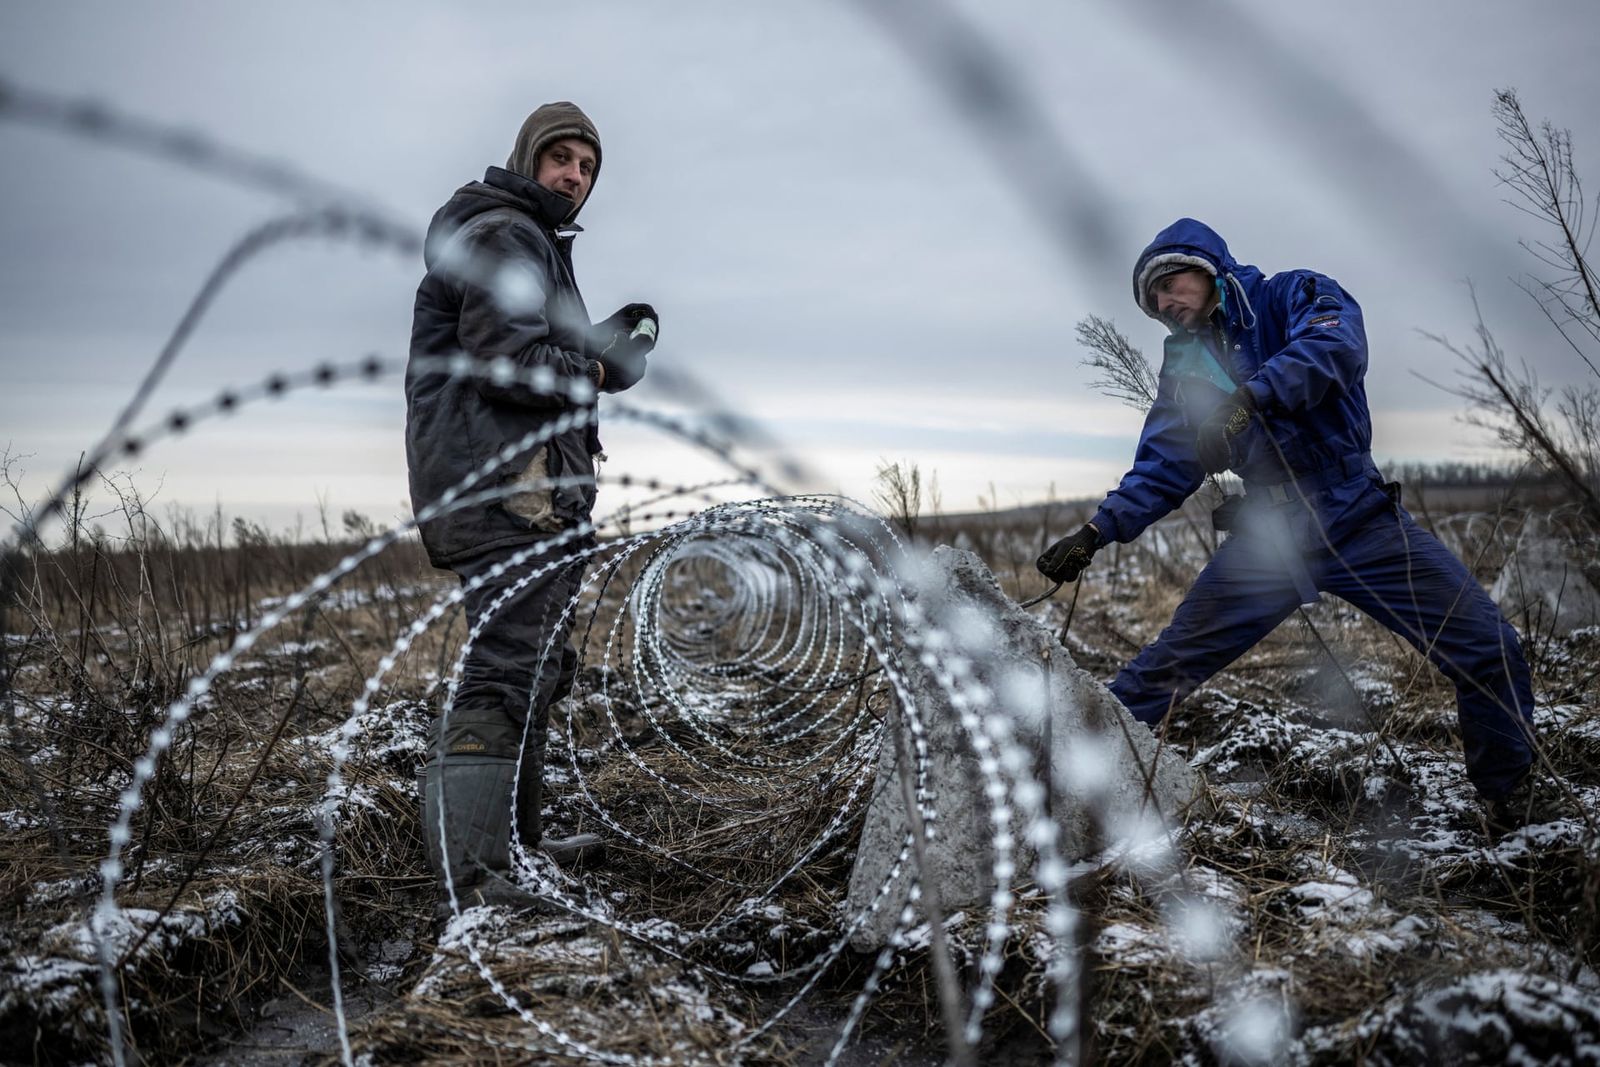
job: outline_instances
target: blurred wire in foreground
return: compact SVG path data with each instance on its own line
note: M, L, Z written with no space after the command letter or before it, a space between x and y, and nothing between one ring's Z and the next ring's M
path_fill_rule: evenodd
M860 0L860 7L882 24L887 34L945 94L948 104L983 138L1001 151L1008 165L1001 169L1002 177L1013 184L1026 205L1041 216L1053 240L1071 256L1097 265L1121 258L1113 230L1114 206L1111 197L1056 131L1040 101L1015 73L1016 67L980 29L943 0Z

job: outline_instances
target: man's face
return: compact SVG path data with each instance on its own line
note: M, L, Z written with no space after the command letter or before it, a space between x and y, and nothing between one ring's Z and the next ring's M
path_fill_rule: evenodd
M1161 317L1193 331L1204 323L1212 309L1215 298L1215 285L1211 274L1197 268L1163 276L1152 287L1151 291L1157 312Z
M564 138L549 145L540 156L536 181L548 189L573 201L575 209L583 204L592 186L597 157L592 146L580 138Z

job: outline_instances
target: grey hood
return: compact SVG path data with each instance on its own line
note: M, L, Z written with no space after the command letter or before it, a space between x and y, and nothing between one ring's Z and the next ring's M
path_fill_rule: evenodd
M505 168L531 180L536 179L539 158L546 147L556 141L569 137L583 139L595 149L596 157L590 192L591 196L601 168L603 153L597 129L581 109L571 102L561 101L542 105L527 117L520 130ZM581 203L560 221L569 222L576 217L581 208Z

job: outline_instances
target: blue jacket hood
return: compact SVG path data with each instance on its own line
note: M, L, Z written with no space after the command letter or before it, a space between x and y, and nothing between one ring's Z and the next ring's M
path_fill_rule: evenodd
M1171 322L1156 397L1146 418L1133 465L1118 488L1109 493L1092 521L1105 538L1125 543L1178 505L1202 484L1205 474L1196 449L1197 427L1230 395L1245 390L1258 416L1233 444L1230 468L1251 488L1280 485L1288 480L1370 467L1371 425L1364 386L1368 349L1359 303L1334 280L1311 270L1291 270L1265 277L1257 267L1236 261L1221 237L1204 223L1184 217L1163 230L1138 257L1132 280L1138 300L1153 281L1172 268L1197 268L1215 276L1222 298L1204 330L1187 330ZM1349 502L1330 499L1323 504L1337 511ZM1140 308L1160 320L1143 300ZM1205 360L1184 362L1198 352Z
M1230 252L1224 239L1207 224L1191 218L1181 218L1162 230L1138 257L1132 275L1133 292L1136 304L1151 318L1160 318L1146 299L1149 283L1162 267L1176 264L1204 269L1219 279L1235 271L1240 266Z

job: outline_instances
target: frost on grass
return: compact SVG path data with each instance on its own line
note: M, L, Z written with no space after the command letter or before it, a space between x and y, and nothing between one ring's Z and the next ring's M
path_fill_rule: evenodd
M1403 915L1379 899L1374 889L1353 873L1321 860L1307 857L1299 865L1310 878L1284 888L1277 904L1301 929L1304 935L1296 954L1312 955L1326 953L1353 959L1371 958L1417 947L1432 930L1432 923L1418 914Z
M389 772L407 779L427 758L427 727L433 713L427 702L418 700L397 700L381 706L370 707L355 717L351 760L355 765ZM318 767L325 765L328 752L343 739L343 726L293 739L303 753L302 759L307 766Z
M57 1034L62 1048L95 1046L105 1019L98 983L100 974L94 933L85 919L75 918L45 927L28 951L8 952L0 967L0 1031L31 1044L40 1032ZM140 976L166 972L239 936L248 916L237 892L226 888L211 890L200 908L177 910L162 917L153 909L129 908L121 911L98 931L113 959L125 959L131 986L138 988ZM130 1010L138 1013L142 1005L131 1002Z
M1554 978L1514 969L1500 969L1455 977L1430 988L1399 997L1347 1024L1312 1028L1302 1038L1294 1062L1318 1067L1347 1062L1352 1049L1363 1049L1363 1062L1390 1067L1430 1062L1540 1067L1600 1063L1600 1001L1593 988L1583 989Z
M404 999L354 1031L353 1041L375 1063L431 1048L460 1062L489 1061L510 1051L542 1061L546 1057L575 1062L621 1056L646 1044L667 1057L667 1063L718 1063L727 1045L747 1029L741 1014L731 1010L724 990L715 989L674 961L636 943L624 943L599 926L571 917L516 914L502 908L474 907L457 914L444 928L430 960ZM498 993L484 975L484 968L501 988ZM463 1016L474 1019L470 1026L462 1027Z
M859 853L879 730L897 699L886 668L905 654L903 618L880 630L884 655L867 654L858 639L896 583L853 557L788 571L769 554L718 562L743 535L694 537L704 552L687 564L592 588L576 633L594 635L575 694L551 715L546 816L563 829L598 829L619 844L608 867L567 880L534 862L519 872L570 895L586 914L523 914L477 907L434 929L413 778L456 646L434 634L373 693L353 665L381 661L391 638L427 609L434 588L413 579L326 596L319 610L337 618L264 643L195 709L206 743L175 751L152 786L127 858L144 882L121 888L112 948L129 950L222 812L243 799L199 881L120 973L132 1030L152 1061L189 1055L215 1035L152 1008L203 989L243 1013L294 964L324 959L319 818L334 802L334 890L354 957L343 990L380 983L390 996L352 1027L357 1062L802 1062L808 1027L830 1042L878 959L845 950L848 875ZM1582 820L1563 820L1487 841L1462 764L1449 694L1407 650L1365 633L1354 613L1320 609L1316 617L1345 661L1340 671L1290 626L1173 713L1157 743L1206 777L1213 801L1181 827L1106 820L1095 850L1069 869L1090 1023L1105 1062L1272 1063L1411 1062L1437 1048L1487 1051L1509 1062L1586 1062L1594 1053L1593 835ZM29 913L4 931L0 1002L7 1036L42 1030L85 1059L105 1056L94 958L73 911L96 880L48 864L47 828L17 783L0 824L42 858L16 897ZM987 901L948 907L942 934L966 988L992 958L996 995L985 1013L980 1062L1049 1060L1048 1015L1079 945L1050 937L1048 895L1019 868L1000 924ZM1205 556L1166 529L1150 554L1114 551L1078 601L1066 645L1103 682L1170 614L1174 567L1196 567ZM1600 800L1600 715L1592 695L1600 638L1579 633L1541 647L1539 720L1553 762L1591 816ZM860 1031L940 1058L933 928L914 918L875 983ZM37 691L21 709L43 774L70 780L60 721L86 715L88 704ZM972 527L949 538L982 549L1006 590L1037 591L1034 573L1002 573L1008 555L1031 567L1039 531ZM126 772L111 764L68 812L90 871ZM995 644L979 620L958 614L922 648L938 664ZM998 671L992 691L1023 727L1041 718L1032 674ZM1052 769L1090 792L1105 768L1096 747L1077 744ZM244 783L303 669L307 692L258 780ZM661 615L618 639L608 632L617 614L649 617L651 589L664 595ZM1031 610L1056 644L1070 607L1062 597ZM815 977L789 1022L734 1050ZM340 785L324 795L330 752L349 742ZM952 815L950 781L930 782L936 816ZM748 628L784 596L766 632ZM49 680L37 659L18 677ZM217 887L236 887L231 918Z
M1266 967L1250 970L1239 977L1207 1007L1185 1022L1192 1050L1187 1058L1247 1067L1267 1067L1282 1062L1291 1045L1296 1028L1296 1013L1292 974L1279 968Z

